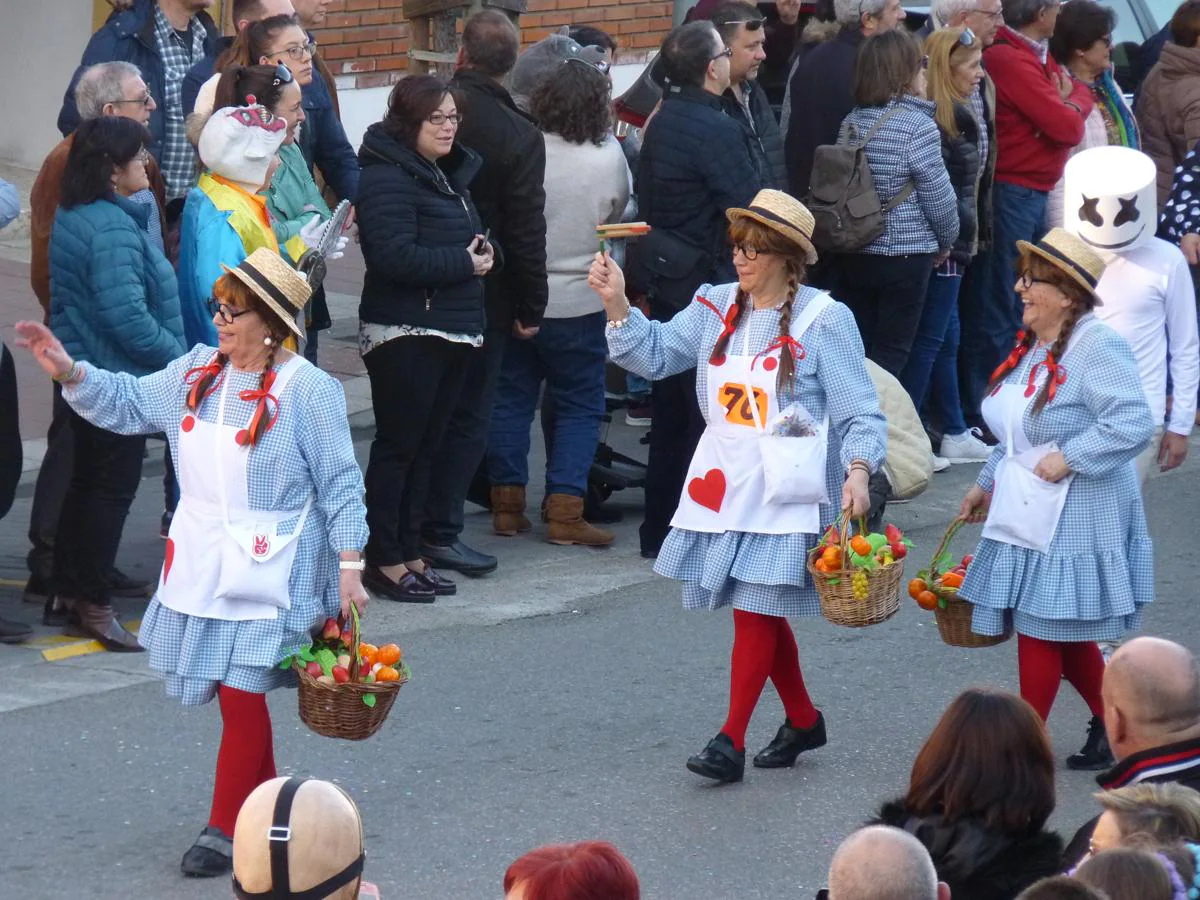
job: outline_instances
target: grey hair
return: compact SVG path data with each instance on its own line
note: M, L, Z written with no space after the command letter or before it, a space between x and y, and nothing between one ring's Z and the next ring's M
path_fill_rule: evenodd
M96 119L100 117L106 104L125 99L124 92L124 84L131 78L142 78L142 73L138 67L128 62L115 61L93 65L85 70L78 81L75 91L76 106L82 120Z
M861 27L862 16L867 14L875 16L880 15L887 4L887 0L833 0L835 18L839 25Z
M919 840L907 832L887 826L867 826L850 835L837 849L830 867L828 879L831 900L936 900L938 893L938 877L928 851Z
M1002 0L1002 11L1005 24L1011 28L1016 29L1026 26L1035 21L1042 10L1058 2L1058 0Z
M940 26L948 26L955 15L961 13L969 13L977 8L978 0L932 0L930 9L936 24Z

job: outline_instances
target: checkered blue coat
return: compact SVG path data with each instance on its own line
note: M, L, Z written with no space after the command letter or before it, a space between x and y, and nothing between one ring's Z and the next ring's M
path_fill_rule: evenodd
M726 606L774 616L810 616L819 614L817 595L805 568L807 552L817 543L818 535L802 534L769 535L731 531L715 534L672 528L654 565L657 573L682 581L684 607L714 609ZM779 396L780 407L799 400L818 421L828 412L830 423L826 480L830 503L820 505L822 528L837 519L846 468L854 458L865 460L873 471L881 465L886 452L886 421L880 410L875 389L865 367L863 347L851 312L838 302L825 309L802 336L805 358L797 361L795 381ZM607 330L611 358L623 368L653 381L697 367L697 395L702 413L708 419L708 358L724 324L712 310L694 300L668 323L650 321L634 309L623 327ZM750 354L765 349L779 333L778 312L772 309L745 312L726 350L731 355L741 354L746 329L750 330ZM703 286L698 291L723 313L733 304L737 285ZM793 322L818 291L802 286L794 303Z
M862 253L892 256L933 253L953 247L959 231L957 199L943 160L940 130L932 117L935 107L931 102L911 95L879 107L856 107L844 119L839 132L838 144L859 143L888 110L899 110L882 125L865 149L876 193L885 205L901 192L911 180L916 188L906 199L884 215L885 232L864 248Z
M191 706L212 700L219 683L250 692L262 692L289 682L291 674L278 671L276 663L309 643L309 630L340 609L337 552L363 549L367 538L362 475L353 453L344 394L338 381L304 361L281 394L278 420L248 455L249 508L256 510L296 510L315 492L316 500L302 531L289 584L291 607L273 619L237 622L189 616L170 610L152 599L143 619L138 640L148 649L150 666L165 676L167 692ZM166 433L177 470L180 422L185 412L185 372L208 363L217 351L199 344L161 371L141 378L106 371L84 364L87 376L79 385L64 388L64 397L79 414L97 426L122 434ZM225 377L230 379L225 424L245 428L256 404L235 399L240 391L258 389L260 375L226 367ZM201 421L215 422L219 395L213 391L202 404L198 414Z
M1133 460L1148 444L1155 430L1129 344L1108 326L1094 322L1062 362L1068 374L1052 401L1036 416L1026 409L1023 427L1032 446L1057 441L1070 468L1077 474L1071 484L1056 533L1047 554L987 539L981 540L959 595L975 604L972 630L981 634L999 634L1010 609L1017 632L1051 641L1115 640L1140 625L1143 607L1154 599L1154 578L1152 548ZM1033 348L1006 381L1026 385L1031 367L1045 359L1046 348ZM994 472L1005 451L999 445L981 471L977 484L990 493L994 487Z

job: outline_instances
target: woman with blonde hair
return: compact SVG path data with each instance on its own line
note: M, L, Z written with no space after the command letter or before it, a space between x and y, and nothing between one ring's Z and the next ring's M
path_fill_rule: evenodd
M949 463L985 462L991 450L966 424L959 395L957 365L960 330L958 300L963 274L979 246L979 199L987 125L976 118L968 99L982 79L982 43L969 28L948 28L936 30L924 43L928 62L926 89L941 138L941 155L958 203L959 235L946 256L938 258L926 290L924 305L911 352L899 378L919 410L927 403L942 438L935 470Z
M1094 853L1120 846L1150 843L1157 845L1200 841L1200 792L1177 783L1140 783L1094 794L1104 810L1096 823L1089 849Z

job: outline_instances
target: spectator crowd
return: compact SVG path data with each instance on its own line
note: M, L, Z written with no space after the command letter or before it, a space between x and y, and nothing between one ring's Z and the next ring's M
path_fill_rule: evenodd
M31 192L32 285L46 318L20 332L54 380L53 417L32 506L25 600L42 605L43 622L125 653L146 650L185 704L220 697L225 726L211 821L182 864L187 875L233 874L239 897L322 886L328 896L356 896L363 865L362 824L350 798L331 785L275 778L264 680L228 662L253 615L226 609L201 638L165 589L173 555L195 537L195 463L180 455L209 395L235 382L245 411L238 447L290 440L309 463L284 502L261 467L238 481L248 509L270 510L313 545L309 508L332 552L302 551L305 597L265 643L297 640L313 618L376 598L430 604L502 562L463 541L465 503L486 505L496 534L598 549L614 542L593 483L610 367L627 366L628 422L649 426L639 553L684 584L688 608L735 607L730 719L688 768L718 781L742 780L746 724L769 677L789 715L755 767L786 767L826 742L824 716L807 696L788 617L814 614L805 554L843 510L878 521L885 503L911 496L899 475L907 445L922 479L953 464L983 465L960 518L991 523L964 587L979 635L1018 631L1021 696L972 688L953 701L915 759L907 792L886 802L837 848L823 895L834 900L1133 900L1200 896L1200 671L1185 647L1145 636L1114 649L1153 598L1151 548L1140 496L1149 472L1183 463L1200 393L1196 284L1200 260L1200 0L1185 0L1139 59L1149 64L1134 99L1116 81L1111 53L1117 14L1097 0L935 0L916 29L898 0L832 0L805 17L797 0L700 2L666 38L641 80L653 100L617 123L609 71L621 48L600 28L581 25L522 49L518 25L498 8L465 18L453 76L406 75L356 149L341 124L337 85L311 33L325 19L328 0L232 0L233 35L222 36L204 0L110 0L114 12L87 44L57 116L63 139L47 156ZM803 401L829 435L818 499L767 526L750 506L713 527L686 504L713 444L715 378L750 358L741 377L769 410ZM332 325L321 279L351 238L359 242L366 269L356 332L371 391L375 430L360 491L337 392L319 372L319 333ZM117 621L111 599L153 592L114 565L150 433L167 435L161 528L168 559L140 641ZM591 842L535 849L502 879L507 898L636 900L638 877L614 846ZM1046 827L1055 807L1055 768L1044 723L1064 677L1092 710L1087 744L1067 765L1100 772L1099 815L1067 842ZM1047 536L995 537L999 510L987 508L1004 465L1031 445L1048 447L1031 472L1063 493ZM539 406L546 445L543 501L536 517L528 506L530 436ZM251 836L284 827L302 850L289 866ZM597 239L597 227L637 221L648 225L635 241ZM225 676L199 675L192 641L221 658ZM165 411L168 379L191 412L177 423ZM29 626L0 619L0 641L26 640ZM0 227L16 200L0 183Z

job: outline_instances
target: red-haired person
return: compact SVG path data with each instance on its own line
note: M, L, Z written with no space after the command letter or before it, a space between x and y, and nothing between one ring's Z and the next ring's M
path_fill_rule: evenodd
M1042 720L1027 702L1007 692L975 688L962 692L947 708L915 759L906 796L883 805L875 822L913 833L928 849L940 880L950 886L952 897L966 897L972 900L1011 900L1032 883L1059 872L1064 844L1058 835L1043 828L1055 805L1054 765L1049 741Z
M505 900L640 900L639 882L631 864L610 842L585 841L572 844L550 845L533 850L516 860L507 870L504 879Z

